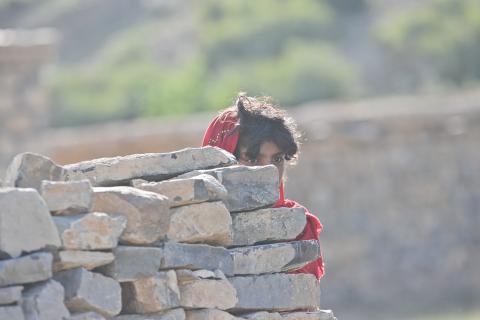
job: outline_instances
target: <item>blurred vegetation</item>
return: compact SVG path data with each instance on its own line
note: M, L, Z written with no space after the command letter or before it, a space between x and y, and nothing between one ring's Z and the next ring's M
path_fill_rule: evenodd
M218 110L230 105L238 91L246 91L251 95L270 95L282 107L292 107L309 101L325 99L349 99L380 94L405 93L477 85L480 75L480 0L420 0L416 1L356 0L270 0L254 1L232 0L179 1L77 0L50 0L40 3L30 0L0 0L0 21L18 21L18 25L30 27L50 25L59 29L65 37L59 48L59 62L49 74L53 103L52 124L56 126L77 125L110 120L154 116L174 116L209 110Z

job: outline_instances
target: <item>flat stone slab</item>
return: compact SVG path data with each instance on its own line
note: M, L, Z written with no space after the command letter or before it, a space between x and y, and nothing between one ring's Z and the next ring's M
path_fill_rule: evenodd
M120 243L125 244L137 245L152 244L158 240L165 238L170 224L170 203L167 197L155 193L130 187L100 187L94 189L94 199L93 210L110 214L119 214L124 216L127 220L126 228L120 237Z
M176 308L178 309L174 309L163 312L158 313L154 313L146 315L120 315L113 318L113 319L118 320L185 320L186 318L185 311L180 308Z
M108 318L120 313L122 305L121 294L121 288L118 282L110 278L97 273L90 272L83 268L78 268L70 270L62 271L54 275L54 279L60 282L65 287L65 304L72 313L77 313L94 311Z
M136 154L118 157L96 159L68 165L63 167L69 171L70 179L76 179L77 175L88 178L94 186L103 186L126 185L133 179L144 179L150 181L158 181L167 179L189 171L201 169L225 166L235 164L236 160L234 156L220 148L207 146L202 148L188 148L173 152L165 153L156 153Z
M223 185L218 182L215 178L210 175L203 174L187 179L174 179L157 182L150 182L143 180L132 180L131 185L136 188L161 194L166 196L170 199L172 208L173 207L211 201L216 201L225 199L227 196L227 191Z
M71 181L66 182L60 181L47 181L43 180L41 184L41 196L45 201L51 213L55 215L69 215L73 214L86 213L90 211L93 201L93 190L89 180Z
M256 276L242 276L228 278L236 290L238 298L238 302L231 310L235 312L243 312L264 310L269 311L318 310L320 301L320 288L319 283L315 276L310 274L275 274Z
M189 320L238 320L243 318L240 318L236 317L229 313L221 310L215 309L199 309L197 310L187 310L186 313L186 319Z
M24 153L21 153L15 156L7 169L5 178L3 182L3 186L8 187L33 188L37 190L41 190L41 184L43 180L60 181L64 179L64 169L60 166L56 164L49 158L39 154L28 152Z
M178 268L197 270L201 269L214 270L219 269L227 275L233 275L233 259L228 250L222 247L216 247L203 244L188 244L171 242L167 242L162 245L163 253L160 265L160 268L165 269L180 269Z
M28 188L23 189L5 188L0 188L0 257L18 257L24 252L32 252L47 247L60 247L60 239L56 228L45 203L36 190Z
M105 213L97 212L76 215L70 216L57 216L53 218L59 232L62 243L62 248L70 250L94 250L111 249L116 247L120 236L126 227L127 221L125 217L120 215L109 215Z
M51 279L46 282L35 285L27 289L23 292L21 305L26 319L51 320L62 320L69 317L70 314L64 303L64 287L59 283Z
M291 271L302 267L312 261L316 260L320 255L320 245L318 240L304 240L285 243L270 244L232 249L230 251L234 261L234 273L237 275L252 275L268 273L274 273L286 271Z
M282 314L282 319L287 320L337 320L337 318L336 318L331 310L319 310L321 311L309 312L295 312Z
M18 258L0 261L0 286L5 286L19 284L24 284L46 280L52 276L52 262L53 258L51 253L43 252L39 252Z
M224 201L229 211L233 212L248 211L269 206L275 203L279 198L279 182L278 171L276 167L272 165L264 166L243 166L235 165L229 167L206 170L199 170L187 173L180 176L177 178L189 178L203 174L208 174L214 177L227 189L228 195Z
M25 319L21 307L17 305L14 305L10 306L0 306L0 319L17 320L23 320Z
M53 271L55 272L82 267L88 270L91 270L97 267L111 263L115 259L114 254L110 252L92 251L67 250L63 251L59 251L54 257Z
M294 240L304 230L306 223L306 217L304 208L268 208L247 212L240 212L232 214L233 246L241 246L252 245L257 243L276 242Z
M226 310L235 306L238 300L235 288L232 285L227 279L208 278L204 278L200 272L187 270L177 270L178 283L181 298L180 305L187 308L213 308L222 310Z
M176 273L171 270L166 272L159 272L153 277L141 278L131 282L126 282L122 283L122 290L123 308L122 312L127 313L136 313L145 314L168 310L179 306L180 300L180 292L178 287Z
M10 287L0 288L0 305L5 305L12 304L17 302L21 299L21 295L23 288L23 286L12 286Z
M80 313L72 314L68 320L105 320L106 318L99 314L95 312L87 312L83 313Z
M231 217L229 212L222 202L218 201L216 202L208 202L180 207L171 209L171 214L170 227L167 236L168 239L176 242L195 243L204 243L212 245L228 246L232 243Z
M120 246L113 250L113 254L115 255L115 259L109 264L95 270L120 282L133 281L140 278L155 276L159 270L163 256L163 250L159 248L151 247Z

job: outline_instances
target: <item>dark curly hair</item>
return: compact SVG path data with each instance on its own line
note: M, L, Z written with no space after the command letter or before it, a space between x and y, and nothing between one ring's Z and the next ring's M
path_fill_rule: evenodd
M289 160L296 159L299 151L299 142L300 134L298 133L296 124L292 118L287 115L285 111L280 109L273 104L270 97L249 97L244 93L240 93L237 98L235 105L232 109L237 112L239 119L240 138L235 151L235 155L238 159L240 154L240 149L246 148L246 156L250 159L256 159L259 153L262 143L268 141L275 143L281 151L285 153L285 160Z

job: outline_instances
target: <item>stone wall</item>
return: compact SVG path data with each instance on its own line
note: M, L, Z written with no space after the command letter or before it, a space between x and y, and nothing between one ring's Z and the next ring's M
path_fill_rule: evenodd
M8 168L0 194L0 319L104 319L221 320L246 319L335 320L331 311L320 310L319 281L311 274L290 273L319 257L320 248L317 240L292 241L305 229L306 217L303 209L269 208L278 198L279 183L277 170L274 166L254 167L239 166L232 155L218 148L207 147L185 149L168 153L135 154L122 157L104 158L61 166L46 157L33 153L23 153L16 156Z

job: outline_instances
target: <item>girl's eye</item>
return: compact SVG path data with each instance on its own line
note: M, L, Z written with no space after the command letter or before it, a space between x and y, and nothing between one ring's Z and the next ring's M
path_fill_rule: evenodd
M256 165L258 162L258 160L256 159L247 159L247 161L249 164Z
M279 156L275 156L272 160L274 164L279 164L283 162L284 160L284 156L282 155L277 155Z

